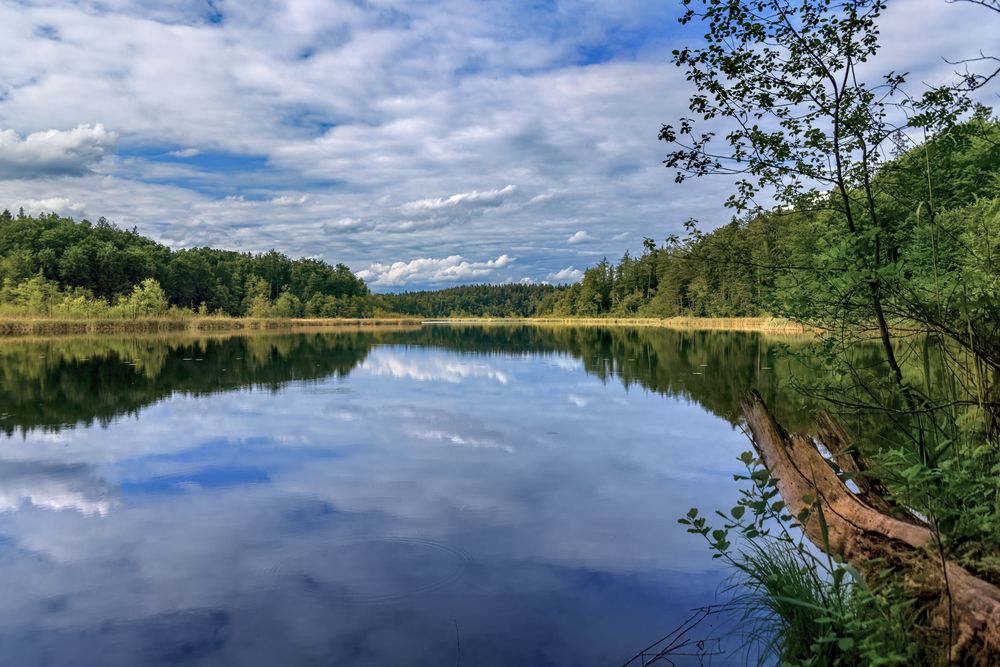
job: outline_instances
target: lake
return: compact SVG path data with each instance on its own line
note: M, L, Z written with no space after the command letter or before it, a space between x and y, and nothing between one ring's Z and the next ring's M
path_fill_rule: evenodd
M426 327L237 336L82 338L0 341L0 656L3 665L249 665L619 665L676 627L697 607L717 602L726 576L703 542L675 522L690 507L729 508L738 497L736 458L749 444L736 426L738 398L754 386L773 404L793 404L776 350L787 341L752 333L680 332L656 328ZM723 631L710 621L693 632L708 637ZM715 656L711 665L740 664L741 656Z

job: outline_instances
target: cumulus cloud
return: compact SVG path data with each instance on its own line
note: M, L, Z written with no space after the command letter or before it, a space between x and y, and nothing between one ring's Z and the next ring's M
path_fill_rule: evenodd
M316 255L360 269L400 257L517 255L519 274L541 281L549 267L580 263L580 245L566 243L568 231L592 229L595 251L618 252L597 244L671 234L692 216L707 228L729 221L723 203L733 184L724 179L703 179L675 187L662 164L665 146L654 139L659 126L686 113L689 84L669 60L669 49L700 36L676 26L677 4L639 2L561 3L499 3L484 13L469 0L377 2L228 3L216 20L206 20L205 3L78 0L73 3L0 3L0 39L17 58L0 61L0 116L9 130L0 136L0 203L18 205L26 199L87 202L89 216L102 215L170 244L210 244L243 250L278 249L293 255ZM993 41L993 26L976 10L933 0L913 0L887 8L882 27L885 49L872 68L911 72L913 81L937 82L952 69L941 57L958 59ZM934 36L930 42L907 38L914 33ZM243 194L247 202L225 201L225 196Z
M547 280L554 282L575 282L579 280L583 277L583 272L573 266L569 266L559 271L550 273L546 277Z
M466 224L476 220L492 210L502 209L508 214L516 207L511 206L516 200L519 193L515 185L508 185L501 188L483 191L472 190L443 197L424 198L407 201L392 209L385 211L377 226L385 231L409 233L441 228L449 225Z
M576 232L567 238L567 243L571 244L575 244L595 239L588 232L581 230Z
M86 208L86 204L82 202L68 199L64 197L52 197L44 199L28 199L21 202L20 206L24 208L27 213L31 214L54 213L70 216L79 216L83 214Z
M23 137L12 130L0 130L0 179L21 179L60 176L79 176L89 173L98 162L116 151L118 136L99 124L94 126L81 125L69 131L51 130L35 132Z
M455 194L445 198L431 198L408 202L400 206L400 210L405 214L412 215L418 215L432 213L448 209L459 209L474 210L499 206L516 191L516 186L508 185L500 189L485 191L477 191Z
M435 284L475 280L486 280L495 275L497 271L511 265L515 259L503 253L494 260L482 262L469 262L459 255L454 255L439 259L427 258L415 259L408 262L397 261L391 264L374 263L367 269L360 271L355 275L372 285L379 287L393 287L416 283Z

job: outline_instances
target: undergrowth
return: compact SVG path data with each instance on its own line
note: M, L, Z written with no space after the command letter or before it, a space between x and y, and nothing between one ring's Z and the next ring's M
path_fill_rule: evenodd
M740 456L748 474L734 476L748 485L741 490L741 499L729 512L715 511L723 526L713 528L695 507L678 521L707 540L715 558L724 559L736 572L728 589L734 606L741 612L745 655L761 664L778 663L792 667L812 667L864 665L879 666L921 664L921 650L910 635L920 612L918 601L902 589L890 583L875 588L869 587L855 568L821 552L805 541L797 525L815 511L822 526L826 525L818 502L798 516L789 515L779 495L776 480L750 451Z

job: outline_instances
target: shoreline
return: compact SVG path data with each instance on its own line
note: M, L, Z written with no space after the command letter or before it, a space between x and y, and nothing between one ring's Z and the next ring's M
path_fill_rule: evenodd
M645 318L597 317L574 317L560 318L539 317L535 318L455 318L425 319L420 322L425 325L454 324L507 324L585 326L625 326L669 328L679 330L706 330L793 333L806 335L811 333L810 329L804 325L780 318L766 317L736 317L732 318L700 317Z
M117 319L74 319L44 318L0 319L0 337L82 335L133 333L196 333L283 330L347 327L375 327L409 325L418 327L422 321L418 318L284 318L267 319L216 317L193 317L189 318L144 318L131 320Z
M698 318L694 317L654 318L449 318L431 319L401 316L397 318L389 317L367 318L282 318L270 319L215 317L118 319L20 318L0 319L0 337L94 335L99 334L243 332L270 330L274 331L308 329L440 325L520 325L543 326L616 326L659 327L682 330L750 331L800 334L807 335L809 331L808 327L786 320L764 317L726 318Z

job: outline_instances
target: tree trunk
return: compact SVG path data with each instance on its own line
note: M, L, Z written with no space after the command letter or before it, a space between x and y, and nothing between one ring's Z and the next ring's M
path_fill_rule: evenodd
M814 439L800 434L788 434L776 421L759 394L753 392L743 401L743 415L752 434L754 447L777 482L778 489L791 514L797 517L803 509L815 510L818 502L823 512L811 511L802 526L805 533L817 547L842 558L867 576L888 566L899 572L909 582L918 582L923 596L931 595L937 598L932 611L932 625L946 633L950 630L949 661L955 664L989 667L1000 665L1000 589L976 577L950 560L942 563L932 531L914 516L891 503L881 482L874 478L851 444L846 432L828 415L821 416L819 427L821 442L842 470L850 473L859 491L853 492L839 477L834 465L821 454Z

